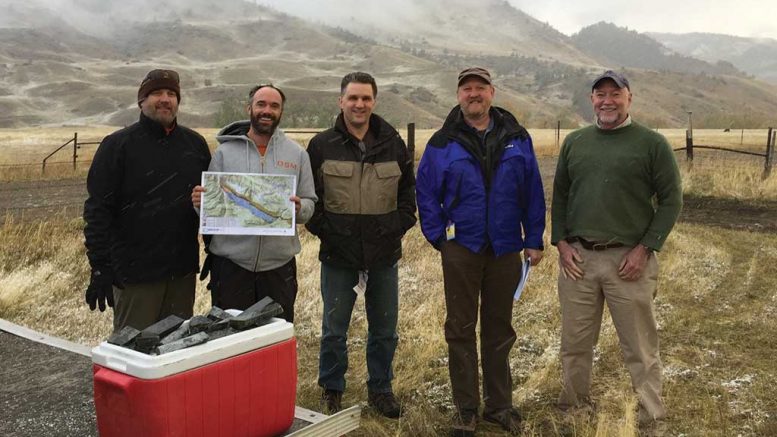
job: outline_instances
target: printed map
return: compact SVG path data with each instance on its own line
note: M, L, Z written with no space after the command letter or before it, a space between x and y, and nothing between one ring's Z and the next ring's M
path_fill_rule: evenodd
M248 235L295 235L295 213L294 202L289 199L295 193L296 179L295 175L281 175L238 173L203 172L202 185L206 190L203 194L200 215L200 234Z

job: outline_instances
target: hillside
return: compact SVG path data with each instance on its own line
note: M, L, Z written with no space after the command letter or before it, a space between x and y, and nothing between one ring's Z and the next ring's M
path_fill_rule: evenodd
M529 127L577 126L590 119L589 80L605 68L627 68L638 94L632 112L651 125L671 127L685 125L688 109L700 114L700 127L708 126L766 127L777 111L777 87L747 77L727 63L712 63L677 54L644 35L607 24L594 25L571 39L500 0L485 0L488 7L476 8L463 20L464 0L414 2L402 0L390 5L368 4L358 14L312 21L240 0L225 0L221 2L173 0L160 9L152 0L131 0L119 3L90 0L31 0L23 4L9 0L0 0L5 13L0 19L0 128L36 125L91 124L127 125L137 119L136 91L141 78L149 69L161 67L177 69L182 77L181 123L207 128L223 122L218 115L239 112L245 92L255 83L272 82L284 88L289 98L283 123L287 127L325 127L336 113L340 78L349 71L362 70L372 73L379 83L378 112L397 125L415 121L420 128L437 128L455 102L456 73L469 65L483 65L493 70L497 92L495 103L514 112ZM348 6L349 0L339 7L327 0L315 6L322 9ZM732 112L732 108L747 108L747 112Z
M714 64L676 53L649 36L611 23L600 22L582 29L572 37L573 43L582 51L605 64L617 65L623 67L697 74L736 75L740 73L734 66L726 62L718 62Z
M746 38L720 34L702 33L673 34L667 33L649 33L650 36L675 51L682 54L711 62L726 61L740 69L761 79L777 83L777 40L768 38Z
M303 17L330 25L345 28L349 31L384 44L437 52L494 55L506 54L553 59L576 65L591 65L593 60L575 48L567 37L548 24L539 21L502 0L486 0L479 3L484 7L473 8L471 2L464 0L427 0L423 1L399 0L386 4L375 2L371 4L358 0L319 0ZM346 13L332 13L327 11L360 11L359 15Z

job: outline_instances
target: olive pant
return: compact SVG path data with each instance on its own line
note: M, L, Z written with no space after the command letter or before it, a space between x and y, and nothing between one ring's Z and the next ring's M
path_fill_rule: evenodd
M120 331L123 327L128 326L141 330L171 315L175 315L185 319L191 318L193 313L194 298L196 281L196 274L193 272L183 277L147 283L133 284L126 284L123 289L113 287L115 302L114 311L114 332Z
M513 295L520 279L521 257L519 252L496 256L489 250L484 253L474 253L452 240L442 243L441 250L446 306L445 336L449 353L449 368L454 404L459 412L464 410L477 411L480 405L476 329L479 308L480 316L480 345L483 374L483 398L485 406L484 414L512 408L512 382L509 364L509 354L516 338L512 323Z
M600 251L585 250L579 243L572 243L583 259L584 278L576 281L559 276L558 289L562 319L562 331L560 352L563 374L563 386L558 402L562 409L578 406L586 401L589 395L593 358L593 349L597 342L600 330L604 303L608 306L619 340L622 353L641 407L653 420L666 417L665 407L661 397L662 383L662 367L659 355L659 341L653 311L653 301L657 286L658 266L656 256L651 254L641 278L635 281L624 281L618 275L619 266L630 247L613 248Z

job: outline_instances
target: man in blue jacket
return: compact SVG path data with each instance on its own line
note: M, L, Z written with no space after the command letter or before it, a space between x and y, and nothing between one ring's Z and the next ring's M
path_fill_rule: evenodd
M544 193L530 135L508 111L491 105L495 90L489 72L480 67L466 69L458 75L457 104L449 114L442 128L432 136L419 165L416 190L421 228L428 241L441 252L447 315L445 325L445 334L449 352L449 370L456 412L451 436L474 436L480 402L478 376L478 360L475 330L480 305L484 411L483 419L500 425L510 433L520 433L520 415L512 404L512 383L509 365L509 353L516 338L511 322L513 295L521 275L521 250L534 266L542 259L545 212Z

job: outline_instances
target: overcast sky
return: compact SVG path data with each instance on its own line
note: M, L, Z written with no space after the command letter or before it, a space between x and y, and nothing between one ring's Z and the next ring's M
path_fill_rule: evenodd
M750 37L768 37L777 39L777 0L631 0L609 1L573 0L507 0L513 5L539 20L548 23L561 32L570 35L591 24L601 21L606 21L641 32L663 32L678 33L701 32L719 33ZM342 11L337 11L330 6L340 1L319 2L308 0L257 0L258 3L269 4L282 11L310 19L320 18L324 22L329 17L344 13L354 15L354 10L346 8ZM381 7L385 0L361 0L361 4L371 11ZM395 0L391 3L396 6L402 0ZM321 5L323 10L316 10L316 5Z
M641 32L664 32L677 33L700 32L721 33L740 36L777 38L777 0L623 0L616 2L600 2L569 0L508 0L510 3L541 21L547 22L560 31L568 35L576 32L582 27L600 21L607 21Z

